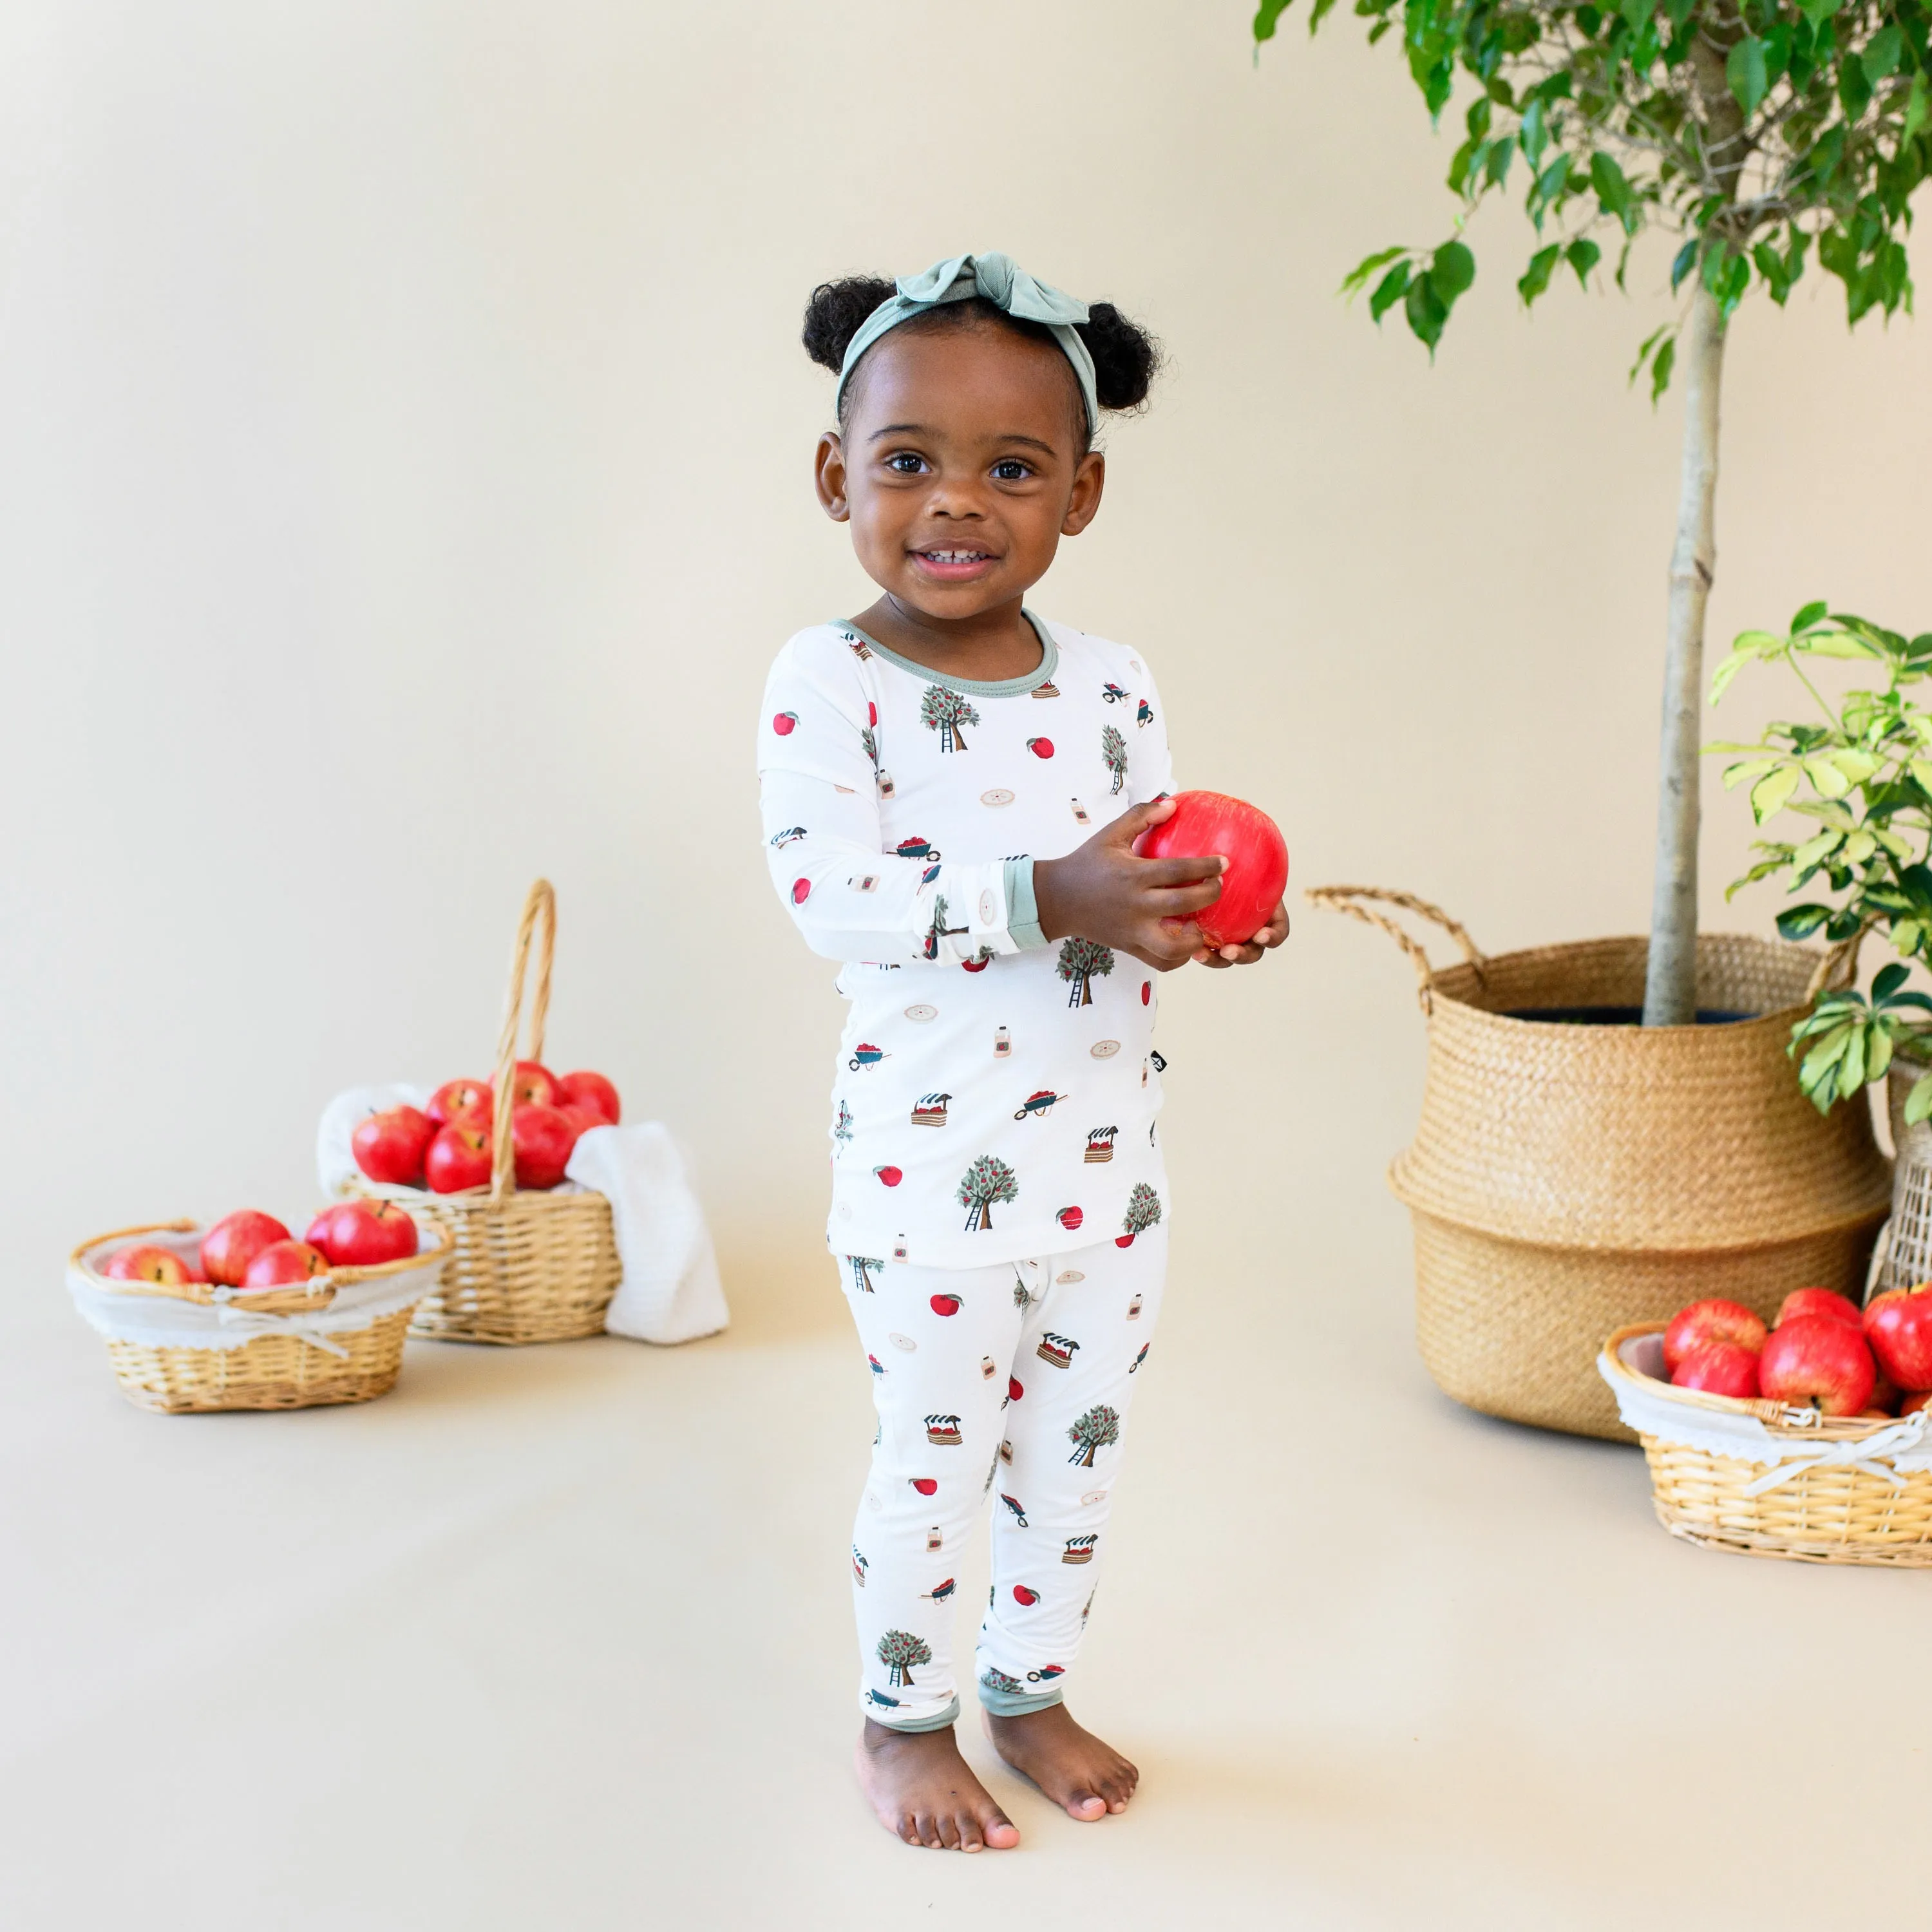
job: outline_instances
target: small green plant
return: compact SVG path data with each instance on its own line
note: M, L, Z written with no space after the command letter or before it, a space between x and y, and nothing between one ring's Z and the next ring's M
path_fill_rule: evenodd
M1912 962L1932 964L1932 709L1913 694L1932 675L1932 632L1908 638L1818 601L1796 612L1786 634L1747 630L1714 674L1710 700L1715 704L1740 672L1750 664L1781 664L1795 676L1816 710L1816 720L1771 722L1755 743L1717 742L1707 752L1739 755L1724 773L1727 789L1744 784L1759 826L1788 811L1816 827L1802 838L1759 840L1755 848L1763 855L1726 893L1770 876L1784 876L1790 892L1810 894L1778 916L1783 936L1853 943L1870 931L1883 931L1900 958L1876 974L1868 997L1853 989L1822 992L1792 1031L1802 1088L1821 1112L1886 1076L1895 1055L1932 1062L1932 998L1906 988ZM1805 670L1806 658L1862 663L1883 670L1883 688L1850 690L1834 706ZM1909 1124L1932 1117L1932 1078L1916 1083L1906 1106Z

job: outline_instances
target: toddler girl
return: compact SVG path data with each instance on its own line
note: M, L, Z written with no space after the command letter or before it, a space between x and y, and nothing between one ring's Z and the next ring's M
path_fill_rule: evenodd
M838 375L836 429L818 443L817 490L883 595L860 616L802 630L780 652L766 688L758 760L772 876L810 946L842 964L838 987L850 1003L832 1097L831 1244L869 1364L879 1424L850 1554L862 1664L859 1777L882 1822L909 1843L970 1850L1014 1845L1018 1834L957 1750L952 1600L965 1544L989 1503L994 1517L992 1591L972 1672L995 1750L1077 1820L1124 1810L1138 1775L1125 1758L1075 1724L1062 1699L1094 1594L1130 1397L1161 1307L1167 1243L1166 1186L1156 1127L1162 1063L1152 1044L1156 975L1186 963L1250 964L1286 936L1283 909L1247 945L1210 950L1190 918L1219 897L1221 860L1138 859L1133 841L1172 812L1166 722L1154 680L1136 652L1040 618L1022 600L1101 504L1105 460L1093 444L1101 411L1142 403L1156 360L1149 338L1110 305L1078 303L994 254L959 256L897 284L855 278L814 291L803 331L808 352Z

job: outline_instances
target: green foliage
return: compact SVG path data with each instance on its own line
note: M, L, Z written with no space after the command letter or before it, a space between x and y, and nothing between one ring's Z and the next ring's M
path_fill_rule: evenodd
M1706 749L1736 757L1724 773L1727 789L1745 784L1759 825L1788 812L1816 826L1802 838L1758 842L1762 857L1726 893L1768 876L1784 877L1790 892L1812 894L1778 916L1779 932L1787 938L1852 941L1869 930L1883 930L1900 958L1876 975L1869 1000L1854 992L1823 993L1794 1030L1792 1052L1804 1046L1800 1084L1821 1112L1885 1076L1896 1051L1918 1060L1932 1059L1932 999L1904 989L1912 961L1932 967L1932 712L1912 694L1932 674L1932 631L1910 638L1850 614L1832 614L1821 600L1798 610L1786 634L1745 631L1712 676L1712 702L1717 703L1743 669L1759 664L1784 666L1802 685L1819 714L1816 721L1770 723L1756 743L1717 742ZM1853 662L1883 671L1884 688L1850 690L1834 706L1804 673L1805 658ZM1932 1113L1932 1078L1915 1087L1910 1102L1914 1120Z
M1516 285L1526 305L1539 300L1565 265L1586 289L1604 254L1598 233L1618 248L1615 280L1623 286L1633 243L1652 228L1683 237L1671 268L1673 292L1696 274L1727 319L1754 286L1782 305L1811 258L1844 285L1850 321L1912 307L1906 245L1911 198L1932 166L1931 0L1354 0L1372 43L1392 32L1433 121L1439 122L1460 82L1472 92L1447 178L1466 214L1516 178L1538 242ZM1455 303L1474 282L1476 262L1459 235L1433 250L1400 244L1370 254L1342 284L1350 296L1374 284L1368 307L1377 322L1396 305L1432 356ZM1669 383L1674 359L1674 325L1652 335L1631 375L1648 370L1654 396ZM1293 0L1262 0L1252 24L1256 46L1273 38ZM1310 0L1311 34L1334 0Z

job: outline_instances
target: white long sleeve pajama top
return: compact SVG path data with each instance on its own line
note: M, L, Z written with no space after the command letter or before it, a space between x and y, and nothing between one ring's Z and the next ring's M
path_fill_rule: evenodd
M841 964L838 988L850 1003L832 1092L831 1246L837 1254L938 1268L974 1268L1064 1250L1077 1229L1084 1241L1132 1237L1161 1216L1166 1185L1154 1127L1162 1091L1152 1040L1158 975L1132 958L1078 939L1046 943L1033 904L1030 861L1060 857L1128 808L1172 789L1171 764L1160 699L1142 660L1122 646L1032 618L1044 650L1035 672L997 684L944 680L839 622L802 630L779 652L766 686L758 755L765 840L774 884L812 950Z

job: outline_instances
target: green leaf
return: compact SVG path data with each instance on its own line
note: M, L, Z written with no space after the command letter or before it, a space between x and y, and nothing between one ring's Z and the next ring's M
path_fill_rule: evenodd
M1826 616L1828 610L1828 602L1820 600L1806 604L1792 619L1790 628L1793 634L1808 629Z
M1818 904L1808 904L1780 913L1776 922L1780 934L1787 940L1798 941L1810 937L1824 925L1830 915L1830 908Z
M1904 36L1900 26L1894 22L1883 28L1873 36L1862 57L1862 64L1866 80L1874 86L1892 76L1899 67L1904 49Z
M1907 1125L1920 1125L1932 1114L1932 1074L1928 1074L1918 1081L1908 1095L1904 1112Z
M1627 234L1634 231L1635 224L1630 187L1619 164L1611 155L1600 151L1592 154L1589 165L1589 178L1604 212L1622 224Z
M1696 265L1700 243L1694 237L1684 243L1673 259L1670 272L1671 292L1675 294Z
M1886 966L1875 976L1871 990L1871 996L1874 1003L1882 1003L1888 1000L1904 986L1909 976L1909 968L1900 963L1894 962Z
M1516 138L1526 158L1532 166L1538 166L1550 139L1542 100L1539 98L1533 100L1522 116Z
M1564 255L1576 274L1580 286L1587 292L1589 274L1600 259L1601 249L1596 243L1586 238L1579 238L1572 241L1564 250Z
M1824 22L1838 13L1843 0L1800 0L1800 10L1814 29L1822 26Z
M1729 767L1724 772L1722 780L1725 790L1733 790L1738 784L1757 778L1775 767L1778 761L1774 759L1766 758L1740 762Z
M1446 308L1453 306L1456 300L1472 285L1476 273L1474 259L1468 248L1460 241L1450 241L1437 249L1431 260L1430 278Z
M1399 262L1386 274L1370 297L1370 311L1372 320L1379 323L1388 310L1403 296L1412 274L1411 264L1406 260Z
M1741 670L1747 664L1756 661L1758 654L1755 651L1739 648L1733 650L1720 664L1713 675L1709 701L1713 705L1718 702Z
M1768 89L1765 44L1762 39L1748 34L1733 45L1726 60L1726 78L1730 88L1748 119L1755 113Z
M1909 146L1927 123L1928 117L1928 78L1923 69L1913 76L1902 122L1900 142L1900 152Z
M1261 0L1252 23L1253 39L1258 44L1274 37L1280 17L1292 4L1292 0Z
M1432 359L1448 314L1448 308L1435 290L1432 274L1426 271L1410 280L1403 297L1405 316L1412 332L1430 351Z
M1408 252L1404 246L1398 245L1385 248L1362 260L1345 278L1338 292L1350 298L1358 293L1378 269Z
M1532 257L1524 274L1519 279L1516 286L1526 307L1531 304L1546 290L1552 273L1560 256L1559 246L1552 243L1538 250Z
M1654 407L1669 385L1674 363L1677 340L1673 334L1658 350L1652 362L1652 399Z
M1760 824L1783 808L1796 791L1802 775L1796 765L1782 766L1754 784L1750 795L1756 822Z

